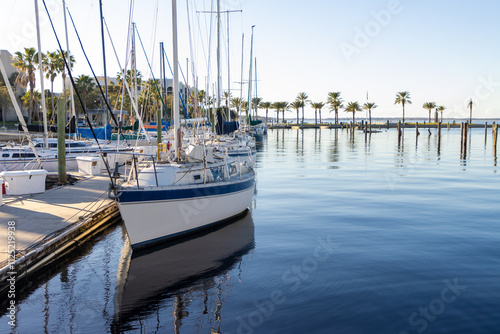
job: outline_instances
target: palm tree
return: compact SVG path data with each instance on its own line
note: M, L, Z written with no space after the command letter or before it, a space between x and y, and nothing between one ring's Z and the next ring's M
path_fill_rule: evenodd
M440 105L437 109L440 113L441 111L441 123L443 120L443 113L446 108L447 107L441 106Z
M353 126L355 123L355 113L356 111L360 111L362 110L358 102L356 101L354 102L349 102L346 108L345 109L346 112L352 112L353 114Z
M327 98L327 103L330 104L330 109L331 111L335 111L335 124L338 124L338 109L343 108L342 99L340 96L341 92L329 92Z
M52 52L48 51L43 57L44 72L46 73L46 78L50 80L51 84L51 100L52 120L54 121L55 112L53 88L53 84L55 79L60 72L61 62L62 60L60 56L59 52Z
M318 102L317 104L316 102L316 108L318 109L319 115L319 123L322 124L321 111L322 109L325 105L326 104L322 102Z
M310 102L311 106L314 108L315 112L315 124L317 124L317 112L319 109L320 115L320 125L321 123L321 110L324 106L324 103L322 102Z
M198 102L202 104L204 104L205 103L206 93L204 90L199 90L198 93Z
M427 102L423 104L423 108L426 109L428 109L429 113L429 123L431 123L431 110L435 108L436 108L436 103L434 102Z
M41 93L38 91L34 90L33 93L33 95L31 91L26 92L21 98L21 101L25 107L29 107L29 106L32 102L36 108L39 104L41 99Z
M59 64L59 72L62 73L62 77L64 93L65 105L66 107L66 89L64 89L66 81L66 66L64 60L65 58L70 70L72 70L75 62L74 56L70 54L68 58L68 52L64 50L64 54L59 51L60 57L61 55L61 60Z
M280 104L279 102L275 102L271 104L271 108L276 110L276 123L277 125L280 121Z
M232 93L228 91L224 91L223 94L226 104L226 108L229 112L229 102L231 101Z
M305 104L308 100L308 95L304 92L300 92L297 97L296 99L300 101L301 102L302 112L302 125L304 122L304 110Z
M310 102L311 107L314 109L315 115L315 124L317 124L317 108L315 106L316 103L314 102Z
M405 122L405 104L411 104L410 95L411 94L407 91L404 91L396 93L396 97L394 105L395 104L401 104L403 108L403 118L402 120L404 124Z
M468 108L470 108L470 116L469 123L472 123L472 113L473 103L472 98L471 98L467 105Z
M269 102L263 102L260 104L261 108L266 110L266 124L268 121L268 111L272 104Z
M370 127L372 122L371 119L371 110L377 108L378 106L374 103L366 102L363 107L364 109L369 111L369 121Z
M256 97L252 98L252 105L254 108L254 116L256 119L257 115L257 109L260 108L261 108L260 103L261 103L263 99L259 97Z
M298 99L291 103L290 103L289 107L295 109L297 113L297 126L299 123L299 110L302 106L302 102Z
M24 53L19 52L19 51L15 53L14 62L13 66L20 70L20 82L22 87L25 88L28 84L30 93L29 95L28 114L28 124L31 124L32 115L35 109L34 95L35 81L35 71L38 65L38 52L36 52L35 48L31 47L32 48L26 48Z
M95 84L94 79L86 75L80 75L75 81L75 87L78 91L80 94L83 101L84 107L86 111L87 109L87 103L88 97L91 91L95 88Z
M231 107L235 108L237 110L237 114L239 115L240 109L242 105L242 102L240 98L238 97L236 97L231 99Z
M284 101L280 101L282 102L276 102L278 108L277 110L278 114L280 110L281 112L282 110L283 114L282 122L285 123L284 117L285 111L287 111L288 110L290 106L288 102Z

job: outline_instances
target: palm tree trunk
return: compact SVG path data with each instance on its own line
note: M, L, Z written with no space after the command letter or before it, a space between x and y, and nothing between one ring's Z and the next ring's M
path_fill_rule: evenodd
M402 104L403 108L403 121L402 119L404 125L405 122L405 110L404 105L405 107L404 103Z
M266 124L268 121L268 109L266 109Z
M297 109L297 126L299 123L299 109Z
M369 119L370 129L371 127L372 122L371 117L371 109L369 109Z
M304 123L304 107L302 107L302 126Z
M429 118L428 122L431 123L431 109L429 109Z
M321 124L322 123L321 114L321 109L319 109L319 123Z
M315 109L315 124L317 124L317 109Z
M277 123L279 123L279 110L275 111L277 112Z
M51 99L52 113L51 117L53 124L54 122L55 109L54 106L54 100L53 85L53 81L55 80L51 80Z

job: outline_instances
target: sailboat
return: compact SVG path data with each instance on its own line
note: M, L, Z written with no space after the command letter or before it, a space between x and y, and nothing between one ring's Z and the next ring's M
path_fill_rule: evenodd
M179 236L230 220L242 214L250 204L255 190L255 173L252 165L215 152L213 148L202 144L191 144L183 149L182 144L179 111L178 56L177 51L176 0L172 0L173 38L173 61L174 65L173 82L174 129L174 144L175 156L172 162L163 161L153 162L141 171L136 173L135 178L115 188L111 196L117 199L120 212L128 233L132 249L136 249Z

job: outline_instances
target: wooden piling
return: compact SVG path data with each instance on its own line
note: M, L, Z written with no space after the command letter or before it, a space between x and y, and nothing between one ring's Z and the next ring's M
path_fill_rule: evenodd
M487 127L488 123L486 121L485 124L485 139L484 144L486 148L487 142Z
M65 102L61 99L57 99L57 122L58 144L57 150L58 152L58 185L64 185L67 183L66 172L66 164L65 141L65 117L66 119L65 110Z
M468 129L469 123L465 122L466 123L461 123L461 157L462 159L466 159L467 151L467 141Z
M398 146L400 145L401 141L402 134L401 125L401 121L398 121L397 127L398 133Z
M463 150L464 132L464 122L460 123L460 132L461 130L460 137L460 154L461 160L463 157Z
M438 122L438 145L437 147L438 155L440 154L440 150L441 134L441 122Z
M498 128L498 124L495 124L495 122L493 122L492 126L493 144L493 148L496 155L497 140Z

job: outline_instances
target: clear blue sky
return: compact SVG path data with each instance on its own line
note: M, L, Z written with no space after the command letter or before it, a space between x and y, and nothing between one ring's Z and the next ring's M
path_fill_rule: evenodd
M341 91L345 101L366 102L366 95L379 106L373 114L382 116L401 116L401 106L393 104L396 92L406 90L410 92L413 104L407 107L407 116L427 116L427 111L421 108L424 102L433 101L446 107L445 117L467 117L466 101L472 97L476 105L475 115L479 117L500 117L500 44L497 39L500 32L500 2L488 0L383 0L266 1L260 0L221 0L222 10L242 9L243 13L230 13L230 36L231 82L240 81L241 53L241 35L245 33L244 80L248 77L250 26L255 25L255 39L254 54L257 58L258 78L258 95L268 101L293 101L298 93L305 91L313 102L325 101L328 91ZM180 61L184 71L187 57L196 60L200 88L204 87L208 59L209 15L193 11L215 9L215 2L208 0L189 0L195 57L190 56L187 20L186 1L178 0ZM149 56L158 77L158 41L164 41L171 62L171 1L159 1L157 25L154 29L156 0L142 0L135 3L134 18ZM12 53L26 46L35 46L33 1L0 0L0 49L7 49ZM103 74L100 43L99 0L82 1L68 0L67 4L71 11L87 52L98 75ZM125 58L129 3L124 0L103 0L104 15L108 23L122 66ZM42 50L55 50L56 44L41 3ZM90 73L71 30L70 46L78 62L74 74ZM46 0L57 26L58 33L63 37L61 0ZM106 45L107 51L108 75L114 75L119 69L109 41ZM146 77L151 77L143 52L138 50L138 67ZM226 13L223 18L223 64L227 63ZM223 72L223 89L227 90L227 71L225 66ZM232 83L233 94L239 97L239 85ZM212 46L212 69L215 62L215 50ZM307 116L313 116L312 110L307 110ZM293 117L294 111L286 116Z

